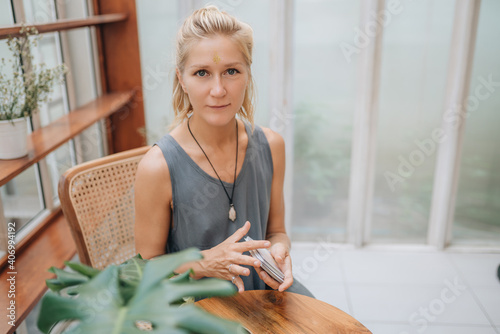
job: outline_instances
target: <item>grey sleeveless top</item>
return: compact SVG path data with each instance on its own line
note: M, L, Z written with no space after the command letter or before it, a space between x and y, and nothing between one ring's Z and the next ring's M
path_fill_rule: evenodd
M168 134L161 138L156 144L162 151L169 169L172 187L173 207L172 215L173 219L169 233L166 252L171 253L191 247L195 247L204 250L214 247L222 242L244 224L247 220L251 222L251 227L248 235L255 240L265 240L269 213L273 166L270 148L264 133L261 128L256 126L252 133L250 124L245 123L245 127L248 137L248 144L243 164L240 172L237 177L233 200L237 215L237 219L233 222L228 218L229 206L229 200L219 180L209 175L196 164L176 141L172 136ZM245 285L245 290L264 290L265 286L254 269L250 267L251 274L247 277L241 276ZM230 195L232 188L232 183L222 182Z

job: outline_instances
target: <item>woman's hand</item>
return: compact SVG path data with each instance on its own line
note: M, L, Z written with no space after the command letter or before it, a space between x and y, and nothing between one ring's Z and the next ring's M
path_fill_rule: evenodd
M260 278L269 286L274 289L277 289L282 292L289 288L293 283L292 266L290 254L287 246L280 242L276 242L270 249L271 254L277 263L279 268L283 273L285 277L284 282L280 284L280 283L275 280L261 268L256 268Z
M253 249L262 248L267 248L272 244L266 240L258 240L239 242L248 232L251 224L247 221L244 226L239 229L224 241L218 245L210 249L201 252L204 257L198 264L200 268L196 274L199 274L208 277L214 277L232 281L236 286L240 292L244 291L244 285L242 279L238 276L246 276L250 275L250 269L242 266L245 265L252 266L256 268L260 268L261 263L256 259L248 255L241 254Z

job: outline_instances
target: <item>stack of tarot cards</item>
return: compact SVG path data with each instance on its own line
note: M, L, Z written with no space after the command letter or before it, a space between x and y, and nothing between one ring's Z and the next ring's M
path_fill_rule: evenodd
M249 250L251 256L257 259L261 262L261 268L266 272L274 279L279 283L283 283L284 279L284 275L278 266L276 262L269 251L262 248L263 249ZM248 241L254 240L247 235L243 240Z

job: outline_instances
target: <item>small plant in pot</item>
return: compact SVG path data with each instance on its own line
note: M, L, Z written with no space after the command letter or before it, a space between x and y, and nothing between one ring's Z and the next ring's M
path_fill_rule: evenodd
M66 71L66 65L60 65L53 68L46 68L45 64L34 64L32 52L41 37L35 27L22 26L19 37L9 37L7 44L12 56L10 59L1 58L0 63L0 159L14 159L27 155L27 121L37 110L40 104L46 102L53 89L54 84L63 82Z
M55 268L49 270L58 276L46 282L51 290L42 299L40 313L38 317L38 327L44 333L50 333L57 324L69 325L64 329L63 334L89 333L100 334L144 333L142 332L187 334L248 333L240 324L219 318L204 311L194 304L184 301L193 297L197 298L232 295L236 293L235 287L227 281L211 278L197 280L190 278L190 271L177 275L173 271L182 264L202 258L198 249L191 248L180 252L161 256L151 260L144 260L138 255L118 266L112 265L101 271L78 263L70 262L66 263L74 272L65 271Z

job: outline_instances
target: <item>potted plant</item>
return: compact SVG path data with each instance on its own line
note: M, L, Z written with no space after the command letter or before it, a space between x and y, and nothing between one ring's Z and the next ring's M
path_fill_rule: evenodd
M9 60L2 58L0 62L0 159L14 159L27 155L27 121L38 108L40 104L47 101L55 83L59 83L63 81L66 70L65 65L60 65L53 68L46 68L45 64L33 64L32 48L37 46L38 41L41 37L35 27L22 27L20 31L20 37L11 37L6 41L12 56Z
M118 266L112 265L101 271L78 263L66 263L74 272L65 271L55 268L49 270L58 276L45 282L50 289L41 302L41 309L38 319L38 327L44 333L49 333L56 324L67 320L73 323L63 332L67 334L82 333L105 334L138 333L149 331L155 333L248 333L240 324L219 318L202 310L192 303L184 301L189 297L227 296L236 293L235 287L227 281L211 278L196 280L190 278L190 271L177 275L173 271L184 263L201 259L201 254L197 249L191 248L177 253L161 256L151 260L144 260L139 255Z

